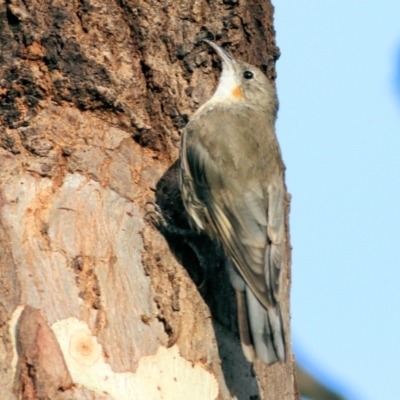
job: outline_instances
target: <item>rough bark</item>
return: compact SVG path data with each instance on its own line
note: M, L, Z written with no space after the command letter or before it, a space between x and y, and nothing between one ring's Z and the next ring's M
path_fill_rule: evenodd
M286 299L283 309L286 326L289 358L286 364L268 368L256 362L253 367L244 360L237 337L234 298L225 275L220 250L205 237L162 234L147 221L152 202L157 201L169 222L181 227L187 226L176 182L176 165L181 131L196 108L212 94L217 78L216 59L200 40L204 37L226 45L235 56L260 66L271 80L275 79L275 61L280 53L275 45L271 3L260 0L189 1L119 0L0 0L0 399L257 399L298 399L290 346L289 313L290 262L285 272L284 287Z

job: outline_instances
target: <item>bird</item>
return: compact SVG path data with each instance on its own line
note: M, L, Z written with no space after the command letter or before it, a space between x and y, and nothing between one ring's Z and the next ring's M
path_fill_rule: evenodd
M243 61L236 60L225 49L211 41L204 40L217 54L222 62L222 70L217 88L211 98L195 112L182 133L179 160L179 182L182 199L192 227L200 232L204 232L221 246L225 255L229 279L236 293L239 335L244 356L250 363L258 359L267 365L286 362L286 349L284 327L280 308L282 271L285 265L285 218L284 204L285 192L284 173L285 169L275 132L278 104L276 90L261 70Z

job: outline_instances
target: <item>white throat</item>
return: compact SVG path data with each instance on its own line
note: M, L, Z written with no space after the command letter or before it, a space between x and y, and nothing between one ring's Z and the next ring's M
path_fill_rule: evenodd
M215 92L212 97L212 99L224 97L232 97L232 91L239 85L236 79L234 69L224 66L220 77L218 86Z

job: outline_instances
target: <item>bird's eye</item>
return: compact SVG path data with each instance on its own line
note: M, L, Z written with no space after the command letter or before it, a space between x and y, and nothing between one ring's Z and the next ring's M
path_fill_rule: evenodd
M244 78L248 80L253 78L254 76L253 72L249 71L244 71L243 76Z

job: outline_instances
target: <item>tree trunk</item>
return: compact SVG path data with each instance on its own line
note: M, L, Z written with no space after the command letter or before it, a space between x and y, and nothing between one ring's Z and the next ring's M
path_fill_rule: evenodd
M162 234L151 224L152 204L156 200L168 222L184 228L187 224L176 181L176 165L181 131L192 114L212 93L217 79L214 57L200 39L209 38L226 45L236 57L260 66L272 81L275 77L274 63L280 53L275 45L271 3L261 0L192 1L96 0L0 0L0 281L0 399L169 399L297 399L293 359L290 346L289 313L290 263L284 276L285 302L283 306L289 356L286 364L267 367L258 362L252 367L243 357L237 335L234 297L226 278L220 250L206 238L194 235Z

